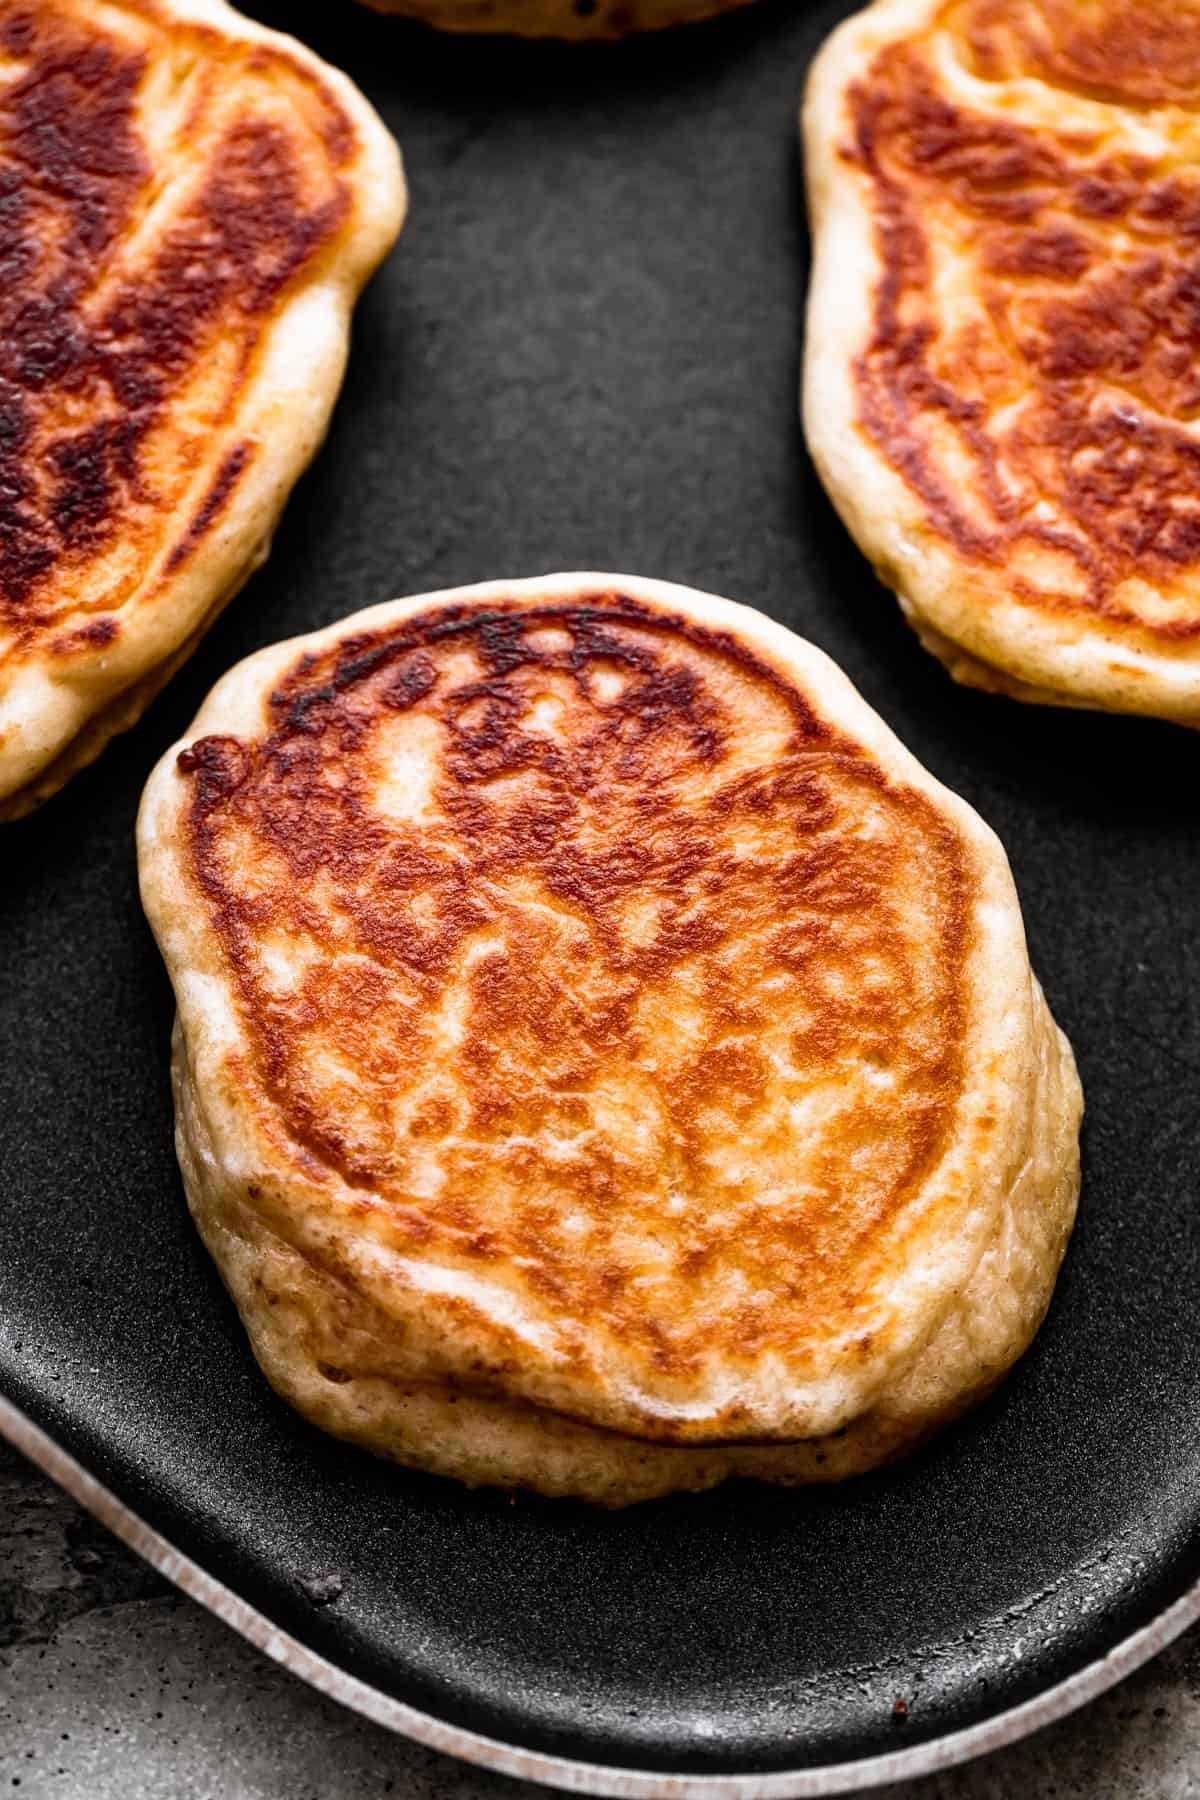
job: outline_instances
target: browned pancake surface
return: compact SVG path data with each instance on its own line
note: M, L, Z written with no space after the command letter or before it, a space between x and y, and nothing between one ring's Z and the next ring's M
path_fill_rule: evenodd
M608 593L584 603L447 608L301 656L274 689L259 737L202 737L183 751L185 861L221 945L248 1051L228 1079L255 1106L272 1154L313 1182L354 1189L361 1232L400 1252L514 1285L556 1318L556 1345L584 1371L597 1339L615 1345L653 1391L686 1399L716 1354L727 1368L837 1338L901 1251L907 1206L937 1166L960 1098L971 852L939 809L822 720L790 679L732 638ZM739 1426L737 1404L705 1431Z
M1006 591L1048 614L1115 622L1150 649L1200 635L1200 443L1193 429L1200 405L1200 8L1190 0L956 0L937 14L924 34L882 49L850 93L851 134L841 154L868 175L883 271L876 287L872 339L855 366L860 426L920 500L926 522L966 563L1002 574ZM1062 120L1033 92L1047 123L1031 124L1004 117L989 88L1025 75L1061 94ZM949 55L983 85L979 107L947 95L940 71ZM1123 133L1071 122L1085 102L1128 109ZM1170 124L1137 147L1136 121L1175 108Z
M24 658L102 653L122 632L122 609L133 594L150 603L213 532L257 453L253 440L229 442L213 467L212 444L229 431L270 326L301 276L312 272L346 217L352 198L342 174L357 153L354 121L312 68L279 48L180 20L148 0L39 2L0 5L0 675Z

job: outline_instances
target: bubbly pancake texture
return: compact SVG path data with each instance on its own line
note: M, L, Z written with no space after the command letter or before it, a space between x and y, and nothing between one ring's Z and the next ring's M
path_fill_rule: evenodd
M318 445L341 380L351 303L396 234L405 206L399 159L389 135L351 83L299 46L242 18L219 0L1 0L0 30L0 818L34 806L135 718L208 622L261 560L291 485Z
M1063 1253L1076 1199L1079 1097L1072 1061L1029 971L1018 906L1002 851L975 814L921 771L821 654L745 608L673 587L606 576L565 576L399 601L251 659L228 675L148 784L138 828L144 900L176 988L178 1144L189 1200L275 1385L321 1424L406 1461L460 1475L618 1501L749 1472L791 1481L843 1474L905 1448L992 1386L1037 1329Z
M613 40L638 32L700 21L748 3L748 0L365 0L375 10L415 18L443 30L462 33L506 34L524 37L581 40Z
M815 257L805 384L806 432L821 475L844 519L927 643L959 679L1029 699L1159 715L1200 725L1200 5L1188 0L880 0L836 31L813 67L804 112Z

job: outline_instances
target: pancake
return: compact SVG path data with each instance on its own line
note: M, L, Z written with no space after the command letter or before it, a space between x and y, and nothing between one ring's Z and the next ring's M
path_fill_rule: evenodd
M1200 724L1200 135L1200 4L1192 0L880 0L836 30L813 66L803 112L815 256L804 390L806 433L820 474L843 519L927 646L960 681L1026 700L1161 716L1193 727Z
M533 38L553 38L577 40L613 40L638 32L700 21L745 4L749 0L365 0L375 10L416 19L450 32L504 34Z
M0 818L19 815L45 799L136 717L263 557L289 491L320 443L342 378L352 301L397 234L406 202L396 145L356 89L301 46L242 18L219 0L33 0L0 8L0 204L3 210L0 294Z
M143 901L175 988L177 1145L188 1201L272 1384L316 1424L400 1462L478 1481L621 1504L742 1474L790 1483L844 1477L911 1448L990 1390L1033 1337L1050 1297L1077 1203L1080 1095L1071 1054L1032 975L1004 851L976 814L922 770L822 653L745 607L663 583L587 574L499 583L396 601L249 658L224 678L148 782L137 826Z

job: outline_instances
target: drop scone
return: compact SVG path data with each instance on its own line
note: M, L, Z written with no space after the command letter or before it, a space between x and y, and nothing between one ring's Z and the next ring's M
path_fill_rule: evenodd
M985 1395L1027 1346L1046 1310L1076 1209L1080 1097L1072 1058L1029 967L1018 901L1001 845L977 816L917 764L824 655L755 611L664 583L590 574L491 584L393 602L250 658L226 676L148 782L138 825L143 900L175 987L177 1146L191 1208L275 1388L318 1425L399 1461L460 1478L620 1504L742 1475L788 1484L843 1478L906 1451Z
M555 38L577 40L613 40L638 32L697 22L748 4L748 0L365 0L375 10L410 17L450 32L504 34L535 38Z
M399 231L406 199L395 143L354 86L299 45L242 18L220 0L0 0L0 207L4 224L0 287L0 819L28 812L137 719L216 614L262 560L290 489L320 443L342 377L352 301Z
M804 406L808 441L829 495L927 646L960 681L1028 700L1149 714L1200 726L1200 3L1187 0L880 0L832 34L810 76L803 115L815 257L809 314Z

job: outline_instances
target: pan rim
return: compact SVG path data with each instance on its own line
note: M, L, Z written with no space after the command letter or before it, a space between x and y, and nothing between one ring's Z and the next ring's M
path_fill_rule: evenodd
M812 1768L740 1775L671 1774L584 1761L525 1748L441 1720L352 1675L281 1628L154 1529L10 1400L0 1393L0 1435L169 1581L290 1673L349 1710L394 1733L459 1760L566 1792L604 1796L611 1800L817 1800L940 1772L1022 1740L1097 1698L1161 1652L1200 1617L1200 1581L1101 1656L1030 1699L971 1726L884 1754Z

